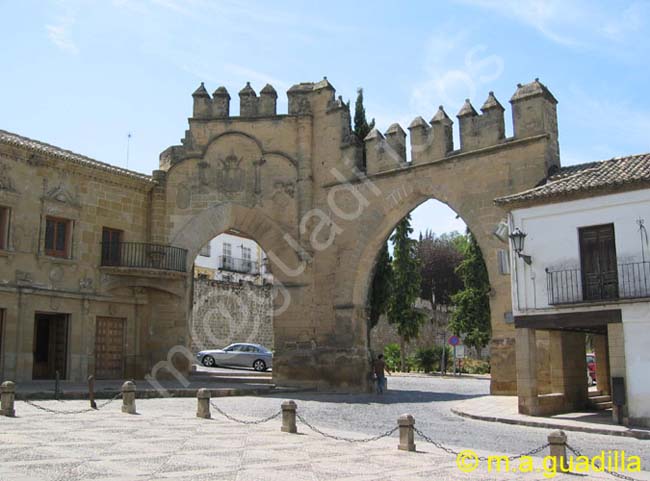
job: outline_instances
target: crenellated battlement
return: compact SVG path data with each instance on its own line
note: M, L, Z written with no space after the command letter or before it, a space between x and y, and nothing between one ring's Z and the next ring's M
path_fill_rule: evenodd
M333 107L347 107L341 100L337 101L334 96L335 89L326 78L319 82L305 82L293 85L287 92L288 106L288 115L311 115L316 111L320 93L327 92L322 110L324 111ZM193 110L192 119L210 120L215 119L223 119L231 117L230 112L230 103L231 97L227 89L223 86L218 87L211 97L202 81L200 85L193 94ZM266 84L260 91L259 97L248 81L245 86L239 91L240 112L239 117L249 118L277 116L277 102L278 94L273 86Z
M254 136L266 129L260 122L270 121L269 128L275 138L282 137L300 128L296 122L308 121L311 136L318 142L322 139L338 140L336 149L328 142L328 168L334 167L347 178L353 178L355 169L364 169L370 175L391 170L443 160L447 157L504 145L512 141L545 135L549 138L546 159L547 170L559 163L556 100L549 90L537 79L527 84L519 84L510 101L512 107L513 137L506 138L505 109L491 90L479 110L467 98L457 114L459 147L454 146L453 121L441 105L429 122L418 116L409 124L410 163L407 159L407 133L399 124L392 124L383 135L379 130L372 130L365 139L358 139L352 134L349 107L341 98L335 98L335 90L326 77L318 82L304 82L293 85L287 91L287 114L277 114L277 91L268 83L257 93L249 82L239 91L239 116L230 115L230 95L225 87L218 87L211 96L202 82L193 94L193 115L182 145L166 153L166 158L181 159L201 151L214 136L227 131L239 130ZM324 181L332 181L327 173L323 173ZM365 167L361 161L365 156Z
M415 165L440 160L450 156L505 144L510 141L523 139L546 134L550 140L546 159L547 169L559 164L559 155L556 106L557 101L545 85L536 78L533 82L526 84L518 84L517 89L510 100L512 106L513 138L506 138L504 113L505 109L491 90L482 105L479 114L468 98L456 116L458 120L460 145L458 150L454 150L453 131L453 123L441 105L431 121L427 122L420 116L416 117L408 127L411 147L411 161L409 165ZM400 162L387 162L383 152L388 146L396 153L393 158L406 159L405 150L401 150L401 145L405 145L405 135L399 125L393 124L386 133L386 139L377 131L370 134L364 139L367 163L367 172L371 174L388 170L404 165Z

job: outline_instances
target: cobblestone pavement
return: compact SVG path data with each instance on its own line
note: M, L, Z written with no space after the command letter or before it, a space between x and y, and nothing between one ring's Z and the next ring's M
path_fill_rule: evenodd
M375 394L353 395L299 393L290 395L298 404L300 412L308 419L315 419L321 426L372 434L382 431L397 419L400 414L409 413L415 417L417 426L429 433L434 433L437 439L450 444L485 450L497 448L506 452L515 453L534 448L546 439L549 429L500 424L463 418L452 413L450 408L461 400L489 395L489 379L392 376L388 378L389 392L381 397ZM601 450L624 449L629 453L637 454L645 460L650 471L650 441L575 432L567 432L569 441L590 455L598 454ZM225 407L246 406L246 411L258 415L264 413L273 402L266 397L241 400L230 398L222 400Z
M353 444L324 438L299 424L300 435L281 433L279 418L262 425L242 425L227 420L213 410L213 420L196 419L196 400L190 398L137 400L138 415L121 414L119 399L97 412L67 415L48 414L20 401L16 402L17 418L0 418L0 480L149 480L166 479L255 481L260 480L345 480L350 481L447 480L548 479L541 473L489 473L484 463L472 474L460 473L452 456L416 438L419 453L407 453L396 450L397 434L368 444ZM300 412L306 419L327 432L350 437L373 435L395 426L397 415L407 412L414 414L418 427L437 440L458 449L471 448L480 454L519 453L544 443L548 431L468 420L449 414L446 406L459 397L485 394L487 383L475 380L457 380L391 378L393 392L381 398L370 395L340 395L302 394L296 399ZM279 409L280 398L215 398L214 403L231 414L247 419L271 415ZM646 442L593 435L574 436L570 432L570 442L588 453L600 449L625 449L628 453L641 454L644 464L648 462ZM55 409L78 409L88 406L84 401L40 401L42 405ZM615 479L600 472L587 479ZM650 473L633 474L638 479L650 480ZM555 479L575 479L575 476L558 475Z

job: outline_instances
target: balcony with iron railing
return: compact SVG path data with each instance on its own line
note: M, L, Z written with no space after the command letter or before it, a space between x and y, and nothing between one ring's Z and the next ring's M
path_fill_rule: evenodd
M233 272L253 275L257 275L261 274L260 263L249 259L238 258L230 256L219 256L218 263L218 268L222 270Z
M123 242L102 242L101 247L101 266L108 267L143 269L149 270L150 269L180 272L186 272L186 268L187 250L182 248L168 245L137 242Z
M641 262L620 263L615 270L585 274L579 268L556 270L546 269L548 301L549 305L575 304L593 302L612 301L630 299L650 298L650 260Z

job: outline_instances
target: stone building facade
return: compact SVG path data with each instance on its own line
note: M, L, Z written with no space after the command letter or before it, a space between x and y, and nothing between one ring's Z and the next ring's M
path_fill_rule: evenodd
M511 99L514 136L505 137L504 108L491 92L478 114L469 101L458 114L460 147L453 146L452 121L441 107L429 123L418 116L408 128L411 157L407 162L407 133L396 123L383 134L375 130L362 140L352 134L349 110L328 80L296 84L288 90L288 114L276 113L277 94L271 86L264 87L258 96L249 84L240 93L240 116L230 116L230 94L221 86L210 95L202 84L193 95L193 112L181 143L170 147L160 155L160 168L149 176L123 170L46 144L3 131L0 137L0 196L6 241L0 252L0 307L2 314L2 377L20 380L51 376L53 370L62 370L66 379L82 380L89 372L115 377L171 374L188 372L191 361L189 323L192 306L192 265L202 246L219 234L233 228L256 240L267 253L277 293L274 299L274 379L276 383L350 389L367 389L370 365L366 308L369 288L377 254L397 222L426 199L434 198L451 206L472 230L484 254L492 288L491 305L493 338L491 343L492 393L516 393L515 355L509 277L499 272L498 260L509 245L494 232L506 214L492 199L530 188L560 164L555 99L539 81L519 86Z
M235 342L257 343L273 350L273 308L272 285L257 285L251 282L232 283L202 278L194 279L192 316L190 322L191 351L196 352L206 349L221 348Z

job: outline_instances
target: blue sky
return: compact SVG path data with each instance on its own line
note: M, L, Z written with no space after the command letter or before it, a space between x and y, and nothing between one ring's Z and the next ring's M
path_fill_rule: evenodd
M358 86L365 88L366 109L383 131L395 120L405 127L418 114L429 120L441 103L452 116L468 96L478 108L492 89L505 107L517 84L539 77L559 100L558 110L562 161L564 165L650 151L650 62L650 1L615 2L575 1L460 0L445 2L256 2L191 0L19 1L0 0L0 39L3 45L0 80L0 127L118 165L126 166L126 135L132 131L129 168L148 173L157 167L159 153L182 138L191 110L191 93L202 80L210 91L223 84L230 90L236 114L236 94L248 80L257 91L268 81L279 91L279 111L286 111L286 89L295 82L320 80L325 74L345 99L353 99ZM415 232L429 228L439 233L464 227L449 210L431 201L414 212Z

